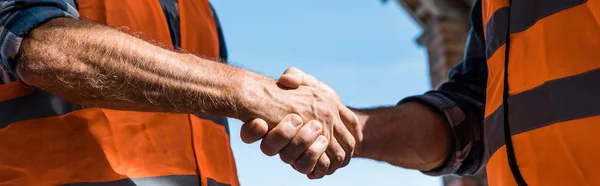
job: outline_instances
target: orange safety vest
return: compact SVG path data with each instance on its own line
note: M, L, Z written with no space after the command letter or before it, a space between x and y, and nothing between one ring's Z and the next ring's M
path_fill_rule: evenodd
M0 185L95 185L165 185L182 186L195 185L212 186L239 185L235 164L226 127L226 117L207 117L188 114L155 113L145 112L121 111L99 108L91 108L73 104L44 91L25 86L18 82L0 85L0 177ZM158 0L86 0L78 2L81 18L116 27L126 26L131 31L142 34L143 39L157 41L168 46L172 45L168 26ZM181 49L206 56L217 58L219 53L219 44L217 31L208 0L178 0L180 21Z
M487 164L488 181L491 186L533 185L548 186L567 186L600 185L600 143L593 140L599 139L600 121L600 0L511 0L483 0L482 10L486 47L487 63L489 72L487 85L484 132L486 148L485 155L489 160Z

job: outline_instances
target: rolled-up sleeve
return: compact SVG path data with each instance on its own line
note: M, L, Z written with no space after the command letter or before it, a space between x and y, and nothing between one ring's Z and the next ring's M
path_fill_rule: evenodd
M30 30L44 22L52 18L61 17L68 17L78 19L79 15L77 11L75 0L0 0L0 57L2 68L4 81L15 81L14 71L15 65L14 59L18 53L20 48L21 42L28 32Z
M436 90L428 92L422 95L414 96L403 99L400 103L415 101L424 104L437 111L446 117L454 138L454 149L449 155L445 164L441 167L424 173L430 175L443 175L452 174L461 176L475 173L483 167L485 163L484 157L483 124L485 96L487 77L487 67L485 53L485 45L481 15L481 2L477 0L471 13L472 27L468 38L464 60L451 69L449 75L449 80L443 84Z

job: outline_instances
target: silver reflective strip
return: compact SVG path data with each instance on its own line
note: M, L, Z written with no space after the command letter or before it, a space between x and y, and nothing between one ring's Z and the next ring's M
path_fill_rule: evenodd
M129 178L120 180L105 182L93 182L77 183L67 184L64 186L199 186L200 182L198 176L199 175L172 175L168 176L161 176L141 178Z

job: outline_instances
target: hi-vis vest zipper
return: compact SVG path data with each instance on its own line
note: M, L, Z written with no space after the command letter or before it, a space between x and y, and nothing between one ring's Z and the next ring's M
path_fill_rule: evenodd
M128 186L143 185L161 185L184 186L198 185L209 186L239 186L237 175L226 126L226 118L198 116L194 115L122 111L97 108L89 108L73 104L41 90L25 86L17 82L0 85L0 137L0 185L83 185L87 186L120 185ZM158 0L79 0L79 11L82 19L116 27L126 26L130 32L141 33L142 39L157 41L166 46L171 46L170 32L160 4ZM178 0L180 21L181 49L204 56L218 58L219 54L219 43L217 31L208 0Z
M482 12L485 35L487 63L489 72L488 76L484 131L486 148L485 155L489 160L487 164L488 181L491 186L531 185L536 186L567 186L600 185L600 142L598 142L600 129L600 63L600 0L511 0L482 0Z

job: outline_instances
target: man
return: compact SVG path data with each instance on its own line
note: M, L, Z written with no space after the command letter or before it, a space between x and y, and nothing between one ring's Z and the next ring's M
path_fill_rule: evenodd
M406 98L394 107L355 110L360 119L358 130L356 157L363 157L388 162L397 166L421 170L430 175L454 174L459 175L473 174L486 165L489 184L493 186L526 185L600 185L600 160L600 144L596 141L600 127L600 97L600 88L596 84L600 79L600 55L597 51L600 47L600 0L543 1L477 0L471 13L472 25L464 61L453 68L449 74L449 80L436 90L417 96ZM287 87L324 86L318 81L296 69L291 68L278 80ZM253 120L245 125L256 127L244 127L245 133L259 133L265 131L251 129L266 128L266 124L259 120ZM250 137L245 140L251 142L258 139Z
M0 88L0 185L203 185L239 185L230 146L226 120L220 116L226 116L246 121L252 118L264 119L270 132L261 147L268 155L281 154L296 169L315 178L322 177L347 164L353 152L355 131L347 129L342 122L350 126L358 121L354 113L341 104L336 94L329 89L318 87L303 87L293 90L281 88L273 79L217 62L227 56L217 19L207 0L138 0L132 1L110 0L0 0L0 28L3 83ZM295 125L276 126L282 120ZM303 121L316 120L303 125ZM125 33L134 33L138 38Z

